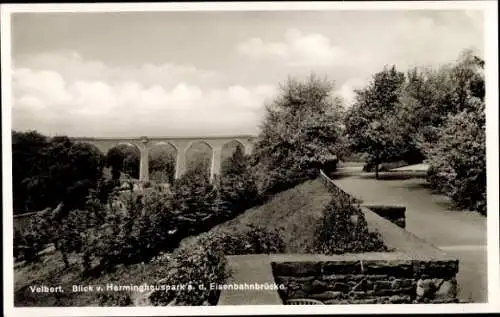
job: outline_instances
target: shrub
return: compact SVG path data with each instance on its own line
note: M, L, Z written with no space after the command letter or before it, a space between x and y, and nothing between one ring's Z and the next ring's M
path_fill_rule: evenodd
M151 302L155 305L216 305L218 300L219 292L214 290L210 290L210 283L220 284L225 282L230 275L227 266L226 255L256 254L263 253L279 253L284 251L285 247L281 234L278 230L271 231L258 227L251 226L238 230L228 230L204 233L191 241L176 251L168 264L169 268L167 276L162 282L171 285L192 285L191 290L168 291L155 291L150 296Z
M170 237L170 230L176 226L172 210L172 198L169 192L155 190L151 188L142 194L134 192L122 193L117 200L107 205L104 223L94 228L89 229L87 236L89 238L88 247L85 252L85 258L97 258L100 262L101 269L109 269L118 264L129 264L147 261L154 257L159 251L173 247Z
M457 207L471 209L486 214L486 141L484 103L476 100L477 104L475 109L462 112L449 118L439 135L437 144L432 147L429 152L429 160L430 168L428 172L428 180L432 187L448 195Z
M161 282L168 285L175 285L179 286L184 285L186 289L171 290L165 291L154 291L150 296L151 303L156 306L173 304L182 306L187 305L191 306L208 304L215 305L218 299L218 291L209 289L211 283L221 284L225 282L229 275L227 268L227 261L222 252L210 249L208 246L201 244L189 245L189 247L178 249L171 258L168 264L169 268L167 275Z
M324 213L323 224L317 229L314 248L317 252L325 254L335 254L365 252L376 251L388 251L378 233L369 232L366 220L360 208L352 204L347 197L339 196L332 199L330 203L325 207Z
M50 214L46 213L42 215L38 214L33 215L29 221L27 227L22 230L15 230L14 235L14 257L19 260L24 260L27 262L34 262L40 259L38 253L44 249L48 244L54 242L57 233L58 227L54 225L50 218Z
M100 306L131 306L132 304L132 300L129 293L99 293L97 296L99 303Z
M257 186L254 176L249 167L249 158L243 154L241 147L237 147L233 155L222 163L221 176L219 182L220 199L225 202L226 206L231 212L232 215L238 214L256 204L259 202L259 198Z
M210 249L222 252L226 255L260 254L280 253L285 251L285 245L282 236L282 232L278 229L271 230L259 226L249 225L243 228L228 229L215 232L210 232L199 236L196 242L208 246Z

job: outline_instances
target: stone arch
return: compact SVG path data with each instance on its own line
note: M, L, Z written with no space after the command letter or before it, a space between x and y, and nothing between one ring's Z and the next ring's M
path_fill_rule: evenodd
M246 148L244 144L244 143L237 139L235 139L227 142L223 144L221 151L221 161L223 162L233 155L236 150L237 147L240 147L243 153L246 153Z
M149 174L151 180L156 182L163 183L172 183L176 175L177 162L179 153L178 147L173 143L169 141L161 141L151 145L149 152L148 158L149 162Z
M133 142L122 141L118 141L109 147L106 156L112 150L116 148L120 149L125 155L123 162L123 168L122 173L132 178L136 179L140 179L141 157L142 151L141 147L137 144Z
M185 155L185 170L186 172L193 169L200 169L200 171L206 172L208 176L211 176L212 172L213 155L214 147L209 143L203 140L194 140L188 144L185 150L184 157Z

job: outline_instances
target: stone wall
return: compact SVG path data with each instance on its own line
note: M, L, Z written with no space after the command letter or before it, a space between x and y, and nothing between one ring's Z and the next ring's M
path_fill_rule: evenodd
M428 261L406 259L400 254L389 255L373 253L368 254L325 257L319 261L302 260L281 262L276 257L271 264L276 283L284 285L285 289L279 292L280 296L284 302L289 299L302 299L306 298L319 300L327 304L368 304L413 303L452 303L457 302L456 298L457 286L455 276L458 270L458 260Z

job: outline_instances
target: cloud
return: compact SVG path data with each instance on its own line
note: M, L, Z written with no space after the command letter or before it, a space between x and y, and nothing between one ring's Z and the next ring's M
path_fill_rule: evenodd
M280 42L267 42L258 37L251 38L238 44L236 48L239 53L245 56L259 60L259 59L282 60L290 66L331 66L342 63L347 54L343 48L332 45L330 39L322 34L312 33L305 34L296 29L288 29L284 35L284 39Z
M68 59L68 54L62 54L61 71L56 71L58 64L50 64L46 56L30 58L29 68L24 65L15 67L13 74L14 99L12 124L15 130L35 129L48 134L64 134L75 136L203 135L208 134L255 133L263 112L264 104L276 91L273 86L261 85L249 87L234 85L223 87L211 88L195 83L212 78L210 72L199 71L195 68L147 64L134 70L113 69L100 62L87 61L76 55ZM118 75L133 71L136 77ZM36 60L45 61L40 65L31 64ZM165 69L175 70L165 73Z
M361 78L353 78L345 82L336 90L336 94L342 98L346 107L350 107L352 105L355 100L355 90L360 89L361 89L366 86L369 82L369 78L359 79Z
M13 64L27 68L37 70L52 70L56 71L65 79L71 82L79 80L90 81L98 80L108 82L121 82L126 78L131 78L145 85L151 85L158 84L168 88L172 88L180 81L188 81L197 84L207 84L218 80L221 75L214 71L210 70L199 69L191 65L179 65L171 63L166 63L158 65L147 63L142 65L130 66L114 66L95 60L89 60L82 57L78 52L65 50L59 50L18 56L15 60Z

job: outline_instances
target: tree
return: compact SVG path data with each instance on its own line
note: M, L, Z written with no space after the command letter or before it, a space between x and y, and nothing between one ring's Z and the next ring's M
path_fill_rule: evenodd
M457 207L476 210L484 214L486 213L486 136L485 127L486 123L485 110L484 62L469 51L465 51L461 54L457 64L450 68L448 74L451 84L449 103L449 112L441 118L441 123L436 130L436 136L432 141L422 142L422 147L426 152L429 159L430 168L428 174L428 179L432 187L450 196Z
M174 180L175 174L175 163L176 161L172 154L165 151L159 151L156 153L151 153L149 160L150 178L162 183L168 183L172 184Z
M405 79L404 73L397 71L396 67L392 66L391 68L385 67L382 71L375 74L371 82L366 88L356 91L356 100L354 104L347 114L345 119L346 131L352 150L367 153L369 162L374 163L376 177L378 180L378 166L381 162L395 160L401 158L402 149L404 144L400 124L397 119L397 108L400 103L400 95Z
M123 146L119 146L120 150L124 153L123 172L127 174L132 178L139 179L140 169L140 154L138 149L134 147L126 145L121 145Z
M424 156L428 148L437 142L438 136L449 115L453 115L471 109L470 96L484 100L485 93L483 69L484 61L473 54L469 49L461 53L456 63L442 66L436 70L415 68L409 71L407 76L408 80L401 97L401 106L399 112L399 121L404 128L405 142L410 148Z
M57 136L50 139L36 132L13 132L13 176L15 209L25 211L37 211L49 207L54 207L61 202L65 202L67 208L82 202L89 189L97 187L97 181L102 176L103 158L102 153L91 145L80 143L75 143L65 136Z
M266 107L266 115L253 154L253 160L260 173L259 178L260 187L267 192L279 191L316 175L318 169L333 161L336 161L342 133L341 119L342 115L342 108L340 100L332 95L334 84L324 79L320 79L312 74L306 81L300 81L291 78L281 87L281 92L273 102Z
M119 181L122 170L123 171L125 155L121 149L114 147L108 151L106 159L106 167L110 167L111 169L112 178L115 182Z
M20 132L12 131L12 137L13 199L14 213L21 213L41 209L40 206L48 206L50 199L44 195L43 187L46 186L46 180L41 176L43 169L42 163L44 160L42 150L48 146L49 139L36 131ZM40 194L35 195L36 191Z
M253 175L250 170L248 157L244 155L242 148L238 146L232 156L223 161L221 169L220 185L221 199L227 203L226 207L230 209L233 215L241 212L254 205L258 198L258 189Z
M182 223L178 232L186 232L191 233L201 231L206 227L206 222L200 220L213 217L213 210L214 202L217 197L217 190L210 182L209 176L202 171L203 165L198 168L187 170L183 176L175 181L172 188L174 205L174 209L184 221Z
M444 128L440 131L438 141L429 151L428 155L430 164L429 179L431 186L450 196L457 207L476 210L484 214L486 213L486 152L485 145L486 141L484 102L478 100L477 109L473 110L465 110L458 114L449 116Z

